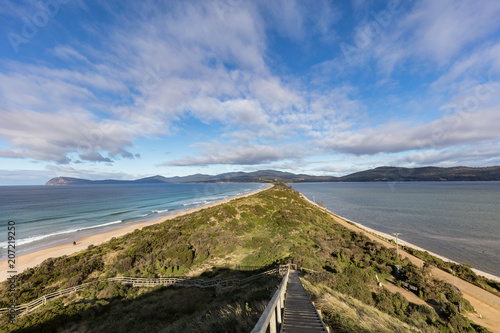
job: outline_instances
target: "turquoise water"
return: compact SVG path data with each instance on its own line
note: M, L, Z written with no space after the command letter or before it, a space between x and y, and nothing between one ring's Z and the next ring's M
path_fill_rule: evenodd
M387 234L401 233L400 238L415 245L460 263L464 263L488 273L500 276L500 182L402 182L400 183L309 183L293 184L292 187L303 194L308 198L317 202L324 201L327 209L341 216Z
M47 186L0 186L0 208L2 231L0 234L0 259L5 259L7 243L7 224L10 219L16 222L16 247L18 255L63 243L71 242L83 236L113 229L128 223L154 219L242 194L266 187L266 185L249 183L239 184L216 184L161 184L105 185Z

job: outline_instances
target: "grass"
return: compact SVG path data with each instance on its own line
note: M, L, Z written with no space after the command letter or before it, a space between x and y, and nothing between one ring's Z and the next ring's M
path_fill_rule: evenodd
M403 332L437 332L437 328L427 327L423 330L413 327L408 324L385 313L372 306L369 306L353 297L338 292L324 285L313 285L308 280L302 279L303 286L314 301L316 308L321 311L323 320L330 328L334 332L378 332L382 333Z
M3 325L1 331L32 332L55 332L59 331L80 332L159 332L199 331L204 332L246 332L250 331L280 282L275 277L251 283L244 289L224 293L216 298L214 289L160 287L150 288L137 288L111 283L105 283L88 289L82 294L73 294L68 297L55 300L29 314L18 317L15 325Z
M450 285L430 279L424 268L418 268L411 263L396 256L395 250L386 248L363 235L349 230L337 223L327 214L303 199L297 192L281 183L272 188L249 197L237 199L222 205L205 209L151 226L97 246L91 246L85 251L76 255L51 259L18 275L18 304L25 303L45 294L99 278L119 276L153 277L186 275L203 278L241 278L253 273L229 268L239 265L246 267L266 267L289 262L321 272L307 278L310 284L319 288L318 299L331 300L339 299L350 306L356 302L364 304L357 316L367 312L366 321L376 309L418 331L471 332L485 330L472 324L458 312L458 303L462 303L464 309L472 310L470 306ZM258 319L260 313L270 299L279 280L258 280L247 289L228 293L219 298L213 298L213 292L196 289L141 289L105 284L101 284L76 296L60 299L40 308L33 314L19 317L15 326L8 325L4 316L0 318L0 330L7 332L19 329L23 332L50 331L71 331L80 332L103 331L167 332L186 331L217 332L248 332ZM436 312L406 303L402 297L377 289L375 275L388 279L395 264L403 266L401 279L418 287L418 296L435 305ZM353 322L352 314L330 310L325 304L325 313L331 313L333 326L348 329ZM0 307L8 307L10 300L5 296L0 296ZM8 295L8 285L4 282L0 287L0 295ZM380 329L389 324L390 320L380 325Z

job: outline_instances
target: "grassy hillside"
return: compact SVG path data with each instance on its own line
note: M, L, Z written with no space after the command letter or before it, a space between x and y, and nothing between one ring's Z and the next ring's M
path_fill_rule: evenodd
M392 322L389 331L455 332L487 332L459 314L458 307L462 303L462 309L471 310L470 304L448 284L433 280L425 270L397 257L394 251L372 242L365 236L353 232L334 222L331 217L304 200L299 193L284 185L278 185L254 196L234 200L226 204L206 209L152 226L98 246L92 246L77 255L50 259L18 276L18 304L26 303L44 294L97 279L116 276L157 277L186 275L198 278L240 278L253 273L234 269L237 264L243 268L268 267L289 261L321 272L307 276L305 283L313 298L320 301L326 324L340 331L368 331L346 309L359 313L388 318L376 331L384 332L384 323ZM137 288L110 283L100 283L83 292L53 301L27 315L18 317L15 325L8 324L4 315L0 319L0 331L37 332L124 332L177 332L181 331L220 332L250 332L279 283L277 277L254 282L244 289L227 292L214 298L214 291L189 288ZM432 304L433 308L411 304L398 294L391 294L386 289L377 287L375 273L381 278L390 278L395 264L402 266L400 279L418 287L418 295ZM3 283L0 288L0 307L8 307L10 301L7 297L8 283ZM342 302L344 310L328 305L334 303Z

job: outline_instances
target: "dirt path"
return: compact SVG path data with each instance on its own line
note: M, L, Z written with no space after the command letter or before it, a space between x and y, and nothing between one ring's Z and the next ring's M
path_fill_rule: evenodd
M430 307L430 305L413 293L403 288L396 286L393 281L387 281L384 283L383 281L383 286L393 293L399 293L407 299L408 301L418 305L425 305Z
M476 310L476 314L468 314L467 316L470 320L491 330L491 331L500 333L500 297L459 278L441 270L431 265L431 274L436 278L447 282L459 288L465 299L467 299ZM367 232L361 228L351 223L346 219L335 214L311 202L310 200L303 196L304 198L316 207L321 209L330 215L337 222L351 230L362 233L372 240L382 244L388 248L395 248L395 245L377 236ZM399 251L400 255L406 257L418 267L423 267L424 261L406 252L400 248Z

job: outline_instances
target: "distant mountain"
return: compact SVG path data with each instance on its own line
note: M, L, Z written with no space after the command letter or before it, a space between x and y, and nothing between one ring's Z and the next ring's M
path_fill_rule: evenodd
M145 184L150 183L164 183L169 182L168 179L168 178L158 175L150 177L149 177L136 180L130 182L137 183Z
M74 185L87 184L91 184L94 182L90 180L76 178L68 177L55 177L48 181L45 185Z
M90 180L77 178L67 177L55 177L48 181L45 185L83 185L106 184L132 184L137 182L138 180L134 181L124 180L115 180L111 179L105 180L94 180L96 181ZM152 176L148 178L144 178L142 183L148 183L148 179L153 178ZM159 183L162 181L156 181Z
M489 181L500 180L500 166L479 168L463 167L453 167L447 168L433 167L411 168L390 167L385 166L369 170L363 171L340 177L339 181L348 182L381 182L404 181Z
M316 182L337 181L338 177L320 176L298 175L292 173L270 170L264 170L249 173L241 172L234 172L215 175L197 174L180 177L164 177L159 175L135 180L90 180L67 177L56 177L48 181L45 185L80 185L103 184L141 184L164 183L203 183L226 182L257 182L261 183L278 182Z
M442 168L436 167L408 168L404 168L384 166L369 170L358 172L341 177L325 176L315 176L270 170L264 170L246 173L247 172L234 172L215 175L198 174L180 177L164 177L159 175L135 180L97 180L95 181L83 179L67 177L57 177L50 180L44 185L80 185L103 184L141 184L164 183L203 183L226 182L256 182L260 183L281 182L382 182L407 181L500 181L500 166L479 168L461 167Z
M214 176L214 181L241 182L325 182L329 181L330 182L337 181L338 177L324 176L313 176L302 174L295 174L291 173L272 170L263 170L247 173L243 172L229 173Z

